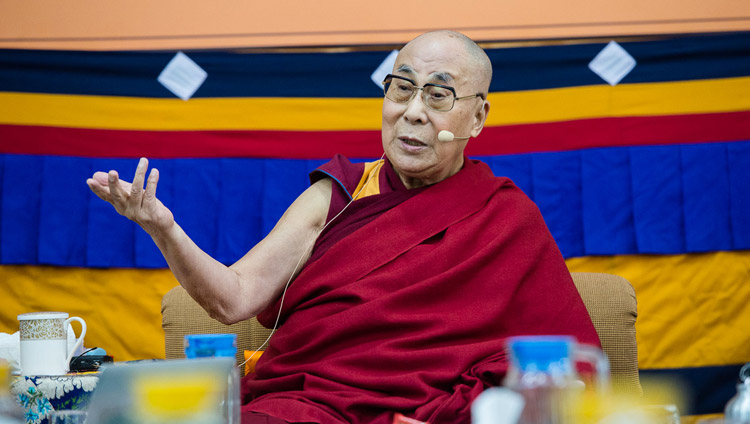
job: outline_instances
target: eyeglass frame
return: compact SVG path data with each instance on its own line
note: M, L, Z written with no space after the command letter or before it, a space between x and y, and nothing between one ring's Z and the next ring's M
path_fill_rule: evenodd
M450 108L446 110L435 109L429 106L427 102L423 99L424 105L431 110L438 112L448 112L452 110L455 105L455 102L459 100L478 97L486 101L484 93L479 92L473 95L458 97L454 87L433 83L426 83L421 87L417 86L416 82L409 78L392 74L387 74L382 82L384 95L385 98L396 103L403 104L407 104L411 102L420 89L422 92L422 96L424 96L424 88L430 86L446 89L451 91L453 95L453 102ZM386 82L389 78L392 79L394 78L404 80L409 82L414 86L415 90L413 90L411 95L407 100L400 102L387 97L387 91Z

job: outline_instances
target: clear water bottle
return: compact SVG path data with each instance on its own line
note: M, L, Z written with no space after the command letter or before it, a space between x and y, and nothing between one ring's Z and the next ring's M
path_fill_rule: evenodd
M737 392L735 396L730 399L725 408L725 424L750 424L750 363L746 363L740 370L740 382L737 386Z
M237 350L236 343L237 334L197 334L193 335L186 335L184 341L185 354L187 359L214 357L223 357L236 359L236 354ZM222 406L226 420L225 422L229 424L240 424L240 378L239 369L235 366L228 377L227 393L222 402Z
M576 360L590 362L597 378L597 389L606 390L609 385L609 365L605 355L598 348L576 344L575 338L563 336L528 336L511 338L508 342L509 368L504 384L524 397L525 405L518 424L562 424L571 422L572 406L571 401L574 395L579 394L586 385L579 379L575 370Z

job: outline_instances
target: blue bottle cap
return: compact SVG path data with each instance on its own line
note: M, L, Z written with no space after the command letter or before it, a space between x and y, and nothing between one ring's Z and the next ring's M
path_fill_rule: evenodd
M236 345L236 334L196 334L192 335L186 335L184 341L186 358L215 357L229 357L234 358L237 350Z
M523 336L509 339L507 344L519 370L524 371L530 370L543 371L549 371L553 365L568 369L572 348L575 344L575 338L568 336Z

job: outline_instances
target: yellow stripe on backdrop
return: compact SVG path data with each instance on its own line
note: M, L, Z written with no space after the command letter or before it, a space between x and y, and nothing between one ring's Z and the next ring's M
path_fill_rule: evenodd
M750 77L654 83L623 84L612 87L608 86L586 86L490 94L491 111L488 117L486 125L493 126L564 121L568 120L611 117L652 116L730 112L750 110Z
M62 311L82 318L87 322L88 330L84 343L85 347L102 347L118 361L154 358L164 358L164 335L161 329L161 298L171 288L179 284L168 269L151 270L131 269L101 269L67 268L43 266L6 266L0 266L0 332L11 333L18 331L17 314L36 311ZM73 327L78 335L80 327L74 322Z
M750 250L699 254L673 255L634 255L572 258L566 261L570 271L601 272L619 275L629 280L635 289L638 306L636 328L640 369L649 369L692 367L739 364L750 361Z
M135 130L379 130L381 123L382 98L196 98L186 101L174 98L145 98L0 92L0 124L4 124ZM488 126L551 122L591 118L637 116L651 116L729 112L750 110L750 77L658 83L624 84L613 87L603 85L495 93L490 93L489 100L492 106L487 122Z

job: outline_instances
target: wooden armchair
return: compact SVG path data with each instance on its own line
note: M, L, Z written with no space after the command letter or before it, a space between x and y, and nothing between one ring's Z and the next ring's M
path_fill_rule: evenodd
M637 315L637 305L634 289L626 279L611 274L573 272L572 277L591 317L602 344L603 350L609 358L614 389L619 392L640 395L642 391L639 378L635 326ZM234 333L238 335L237 343L238 347L237 359L240 364L244 359L244 350L256 350L270 335L270 331L259 324L255 318L228 326L213 319L190 297L182 287L178 286L169 291L162 299L162 324L165 334L166 359L184 358L183 340L186 334L196 334Z

